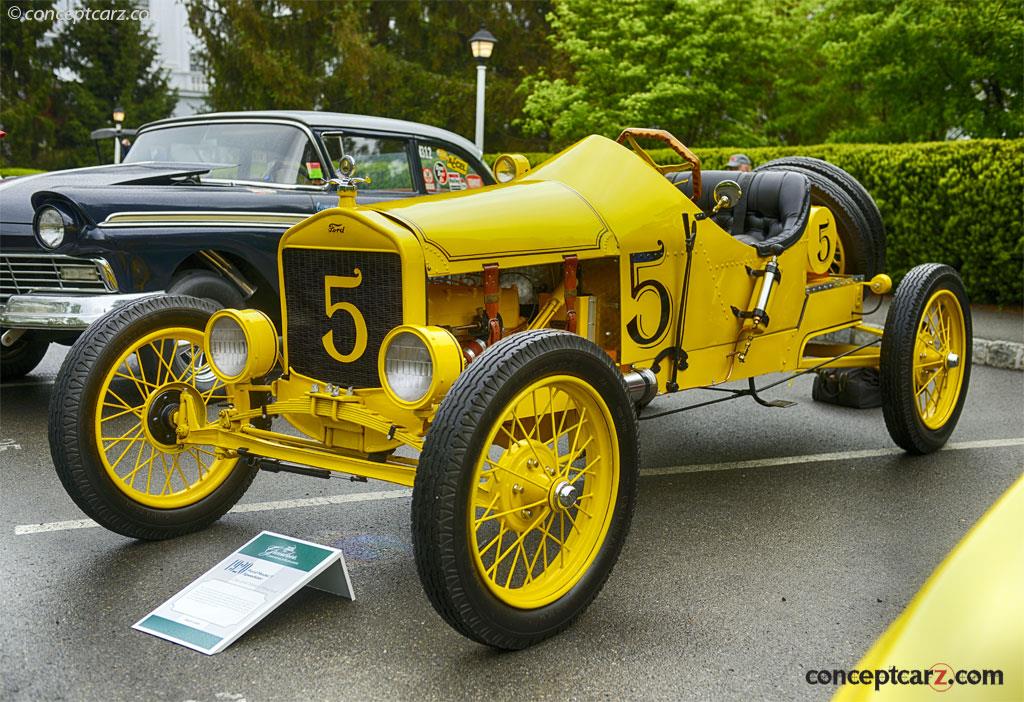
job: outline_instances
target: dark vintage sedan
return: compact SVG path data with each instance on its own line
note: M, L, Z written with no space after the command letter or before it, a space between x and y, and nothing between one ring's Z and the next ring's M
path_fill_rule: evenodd
M344 155L357 163L358 175L371 180L359 189L360 204L479 187L495 182L474 144L451 132L418 123L352 114L273 111L211 114L158 121L142 127L124 163L27 176L0 184L0 374L5 381L24 375L36 367L51 342L70 344L90 323L114 307L141 296L163 292L207 297L226 307L254 307L279 318L276 246L286 228L316 212L336 205L338 196L325 188Z

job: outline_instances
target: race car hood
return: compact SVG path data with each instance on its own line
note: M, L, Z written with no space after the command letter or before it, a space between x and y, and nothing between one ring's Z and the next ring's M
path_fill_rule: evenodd
M131 185L168 185L179 179L208 172L214 166L210 164L192 163L178 163L143 162L137 163L112 165L56 171L0 181L0 223L19 224L30 224L33 219L34 210L31 197L38 192L60 190L67 187L78 187L92 189Z
M479 270L480 260L497 262L504 266L533 264L556 261L571 253L585 259L618 253L620 239L656 217L679 212L684 198L666 179L628 150L605 137L591 136L572 146L514 182L471 191L395 201L372 207L379 212L400 222L413 231L423 243L434 274Z

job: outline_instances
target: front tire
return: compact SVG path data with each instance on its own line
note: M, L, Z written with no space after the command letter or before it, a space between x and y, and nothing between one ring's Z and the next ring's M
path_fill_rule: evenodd
M884 416L887 428L894 442L909 453L924 454L936 451L946 443L961 414L969 385L972 359L972 326L969 304L963 284L957 272L948 266L932 263L917 266L907 273L896 292L885 323L880 352L880 381Z
M0 346L0 381L9 381L23 377L34 369L44 357L49 347L49 342L36 336L34 332L28 330L10 346ZM0 334L5 330L0 329Z
M576 335L549 330L519 333L491 348L461 375L441 405L421 453L413 495L412 520L414 552L421 581L434 608L455 630L476 641L501 649L522 649L564 630L592 602L608 578L625 540L634 507L639 463L637 421L621 374L604 351Z
M56 472L70 497L86 514L102 526L129 537L150 540L171 538L204 528L222 516L243 495L255 476L255 468L217 452L213 446L177 445L174 418L182 393L190 393L209 418L216 416L220 399L232 400L231 390L218 380L210 388L199 384L203 329L217 307L208 301L185 297L159 296L142 299L113 311L91 325L72 347L58 374L49 409L49 443ZM175 360L186 356L191 360L182 367Z

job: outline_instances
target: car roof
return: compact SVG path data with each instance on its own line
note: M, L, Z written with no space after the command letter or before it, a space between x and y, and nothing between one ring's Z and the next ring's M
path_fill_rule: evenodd
M420 137L440 139L452 143L478 158L482 158L482 152L469 140L453 132L437 127L420 123L376 116L320 111L308 111L270 110L258 111L218 112L170 118L148 123L142 126L139 131L156 126L164 126L176 123L199 121L272 119L298 122L310 128L331 128L365 130L409 134Z

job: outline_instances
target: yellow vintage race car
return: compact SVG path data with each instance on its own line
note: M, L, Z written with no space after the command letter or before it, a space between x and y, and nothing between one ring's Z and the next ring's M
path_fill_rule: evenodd
M507 650L525 647L563 630L594 600L614 566L628 531L638 483L638 410L657 395L701 388L721 391L712 402L747 396L767 405L753 379L771 373L799 374L824 369L878 369L886 425L895 442L911 453L930 453L945 444L961 412L970 374L971 322L963 284L951 267L929 263L909 271L894 296L883 332L862 325L864 301L888 293L893 283L880 270L885 236L872 199L848 174L822 161L788 158L752 173L702 172L698 157L665 131L630 128L616 140L587 137L531 171L519 155L501 156L494 165L500 184L469 192L357 208L352 162L338 181L339 205L293 226L279 243L281 323L256 310L219 309L195 298L168 296L143 299L101 318L74 346L61 369L50 410L50 441L55 467L67 491L84 512L108 529L138 539L164 539L202 529L230 510L260 469L384 480L411 487L414 556L423 586L437 612L458 631L479 642ZM638 141L659 140L680 155L678 166L658 166ZM856 328L872 334L867 344L845 343L839 332ZM708 404L696 401L646 418Z

